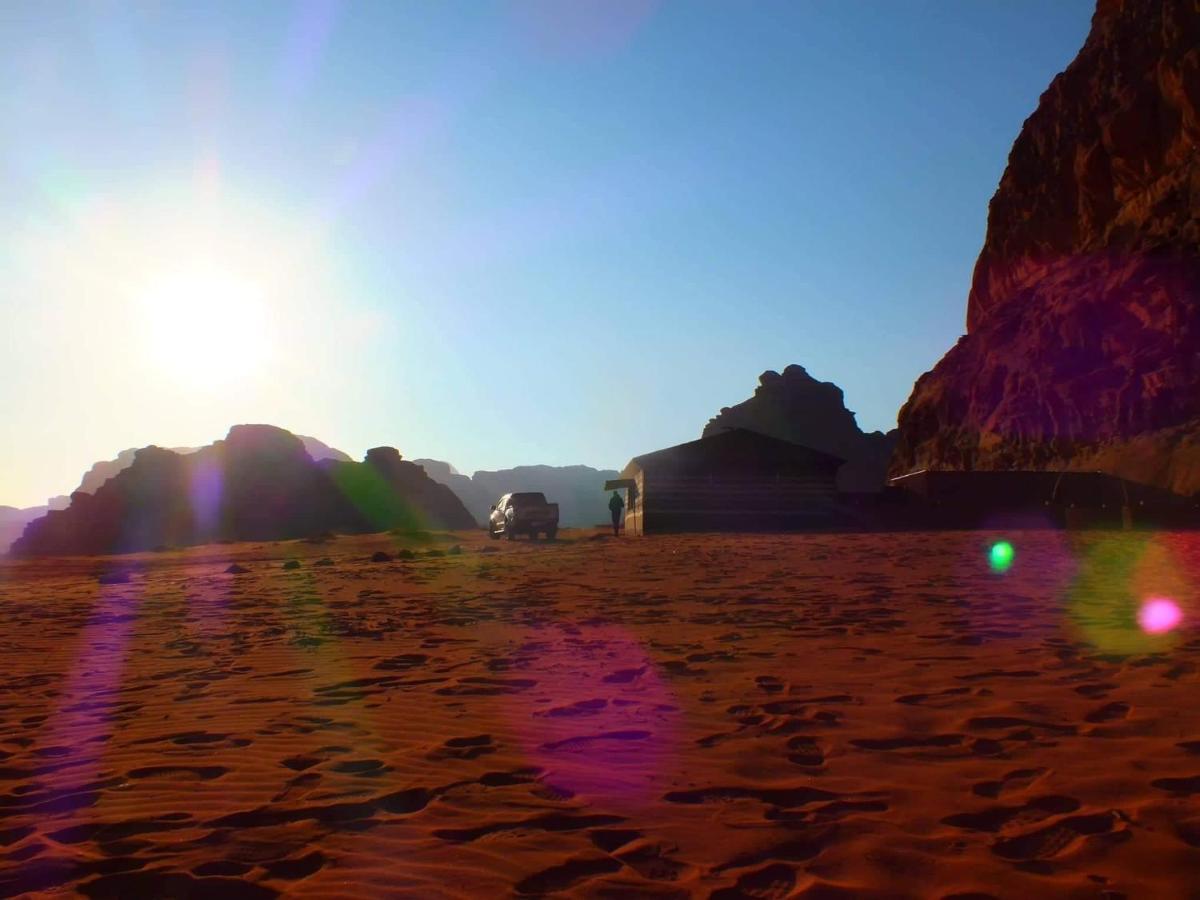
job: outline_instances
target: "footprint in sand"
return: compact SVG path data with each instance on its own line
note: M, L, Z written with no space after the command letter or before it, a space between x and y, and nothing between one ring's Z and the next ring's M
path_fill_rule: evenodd
M614 684L623 684L632 683L646 673L649 667L644 665L636 668L631 668L621 669L606 675L602 678L602 682Z
M280 764L294 771L302 771L311 767L323 761L317 757L299 755L286 758L280 761Z
M403 671L424 666L429 660L429 656L422 654L402 654L382 660L375 664L374 669L384 671Z
M1067 817L1040 829L999 841L993 845L992 852L1005 859L1016 861L1042 860L1057 856L1088 839L1124 840L1129 834L1125 816L1116 809L1100 813Z
M762 675L755 678L756 685L762 690L769 694L775 694L784 691L784 683L779 679L773 676Z
M522 819L493 822L472 828L454 829L434 829L433 836L449 843L468 843L500 833L539 831L562 833L578 831L620 824L625 821L624 817L604 814L581 814L566 812L550 812Z
M1085 721L1092 723L1103 723L1127 718L1131 710L1131 706L1127 703L1119 702L1111 702L1099 707L1086 714Z
M449 759L470 760L480 756L496 752L498 747L489 733L480 735L457 737L449 739L439 747L427 753L427 758L433 761Z
M508 678L467 677L461 679L454 685L436 689L435 693L440 695L457 696L494 696L518 693L536 686L537 681L532 679Z
M996 833L1011 825L1021 826L1039 822L1056 815L1064 815L1078 810L1081 804L1073 797L1050 795L1031 799L1023 804L1011 806L994 806L978 812L952 814L942 819L942 823L964 830Z
M226 774L231 770L222 766L150 766L131 770L126 774L130 778L137 779L161 777L174 778L197 778L201 780L213 780Z
M1107 695L1108 692L1117 688L1118 686L1112 683L1101 683L1095 682L1078 685L1074 688L1075 692L1089 698L1099 698Z
M977 783L972 788L973 793L979 796L994 798L998 797L1002 794L1024 790L1043 779L1051 770L1043 767L1035 768L1019 769L1008 772L999 780L990 780Z
M321 851L315 850L299 858L278 860L273 862L262 863L270 877L286 880L297 880L305 878L315 873L325 866L328 859Z
M1200 774L1190 777L1168 778L1160 778L1151 782L1151 786L1163 791L1169 792L1178 796L1189 796L1200 793Z
M677 848L667 843L638 839L613 852L612 855L622 863L637 872L643 877L653 881L676 881L686 877L694 868L669 857Z
M966 738L961 734L940 734L927 736L902 736L893 738L873 739L863 738L850 740L851 744L861 749L876 751L893 751L939 749L963 747Z
M608 700L601 698L595 698L580 701L564 706L553 707L543 712L537 712L533 715L553 718L562 717L570 717L594 715L605 709L608 705Z
M549 751L580 751L597 742L623 742L647 740L652 736L651 732L643 730L622 730L589 735L573 737L558 741L543 744L541 749Z
M563 890L590 878L619 871L622 867L622 863L608 856L570 859L563 863L533 874L523 879L515 885L515 890L518 895L535 896Z
M775 862L741 875L733 886L716 890L710 896L711 900L739 900L746 897L782 897L793 896L796 883L796 872L792 867L783 863Z
M818 767L824 765L825 755L814 736L797 735L787 740L788 760L794 764L806 767Z
M330 771L342 774L349 774L362 777L377 777L393 770L380 760L374 759L356 759L354 760L344 760L330 765Z

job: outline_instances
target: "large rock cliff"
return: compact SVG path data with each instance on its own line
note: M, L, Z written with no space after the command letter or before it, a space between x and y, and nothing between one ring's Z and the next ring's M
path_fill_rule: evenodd
M103 554L152 549L161 545L186 545L218 540L272 540L310 536L328 531L367 532L389 529L452 529L476 527L470 515L450 490L428 478L419 466L402 460L393 448L375 448L361 464L328 458L315 462L298 436L268 425L234 425L225 439L186 454L152 446L137 451L131 463L91 492L75 491L68 509L50 512L30 524L11 548L12 555Z
M130 448L120 452L115 459L98 461L84 474L76 491L93 494L105 483L119 472L131 465L139 448ZM330 459L341 461L351 461L350 457L342 451L331 447L318 439L301 435L297 435L309 456L315 461ZM177 454L191 454L202 448L195 447L175 447L170 449ZM50 508L65 508L67 503L56 505L52 499Z
M838 473L838 488L844 492L878 492L883 486L889 459L894 445L894 433L862 432L853 413L845 407L842 389L830 382L818 382L800 365L788 365L781 374L774 371L764 372L752 397L734 406L723 408L704 428L702 436L706 437L729 428L745 428L825 452L846 460Z
M892 475L923 468L1093 468L1189 494L1200 489L1200 150L1200 7L1192 0L1100 0L1085 45L1070 66L1054 79L1020 133L990 207L985 242L976 265L967 309L967 333L918 383L899 415L899 441L891 466Z

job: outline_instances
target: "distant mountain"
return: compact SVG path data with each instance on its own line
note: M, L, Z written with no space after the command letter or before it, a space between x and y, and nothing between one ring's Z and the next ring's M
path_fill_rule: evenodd
M896 438L896 431L864 433L858 426L854 413L846 408L842 389L830 382L818 382L800 365L790 365L781 373L770 371L764 372L752 397L732 407L723 408L704 428L702 436L710 436L728 428L744 428L812 448L848 460L837 473L839 490L850 492L871 492L882 490Z
M605 522L609 517L608 496L604 491L604 482L619 475L616 470L598 470L584 465L562 466L533 465L494 471L479 470L471 478L461 474L448 463L436 460L418 459L416 463L424 467L431 478L449 487L480 524L485 524L492 504L502 495L510 492L539 491L545 493L548 499L560 505L560 525L567 527L588 527Z
M6 553L12 543L21 535L28 523L44 515L49 509L48 505L28 508L17 508L10 506L0 506L0 554Z
M12 555L96 554L145 550L161 545L182 546L216 540L269 540L304 537L328 531L369 532L390 529L455 529L476 527L471 516L451 490L429 478L420 466L402 460L396 449L384 447L369 450L362 464L332 457L314 461L301 438L269 425L235 425L225 439L186 454L152 446L134 452L131 462L91 492L75 491L68 509L50 512L28 525L11 549Z

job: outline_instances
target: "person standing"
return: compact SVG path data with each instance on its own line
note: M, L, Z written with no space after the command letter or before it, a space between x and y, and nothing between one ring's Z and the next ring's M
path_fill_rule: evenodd
M624 502L618 491L613 491L608 505L611 513L613 530L614 536L618 536L621 521L623 516Z

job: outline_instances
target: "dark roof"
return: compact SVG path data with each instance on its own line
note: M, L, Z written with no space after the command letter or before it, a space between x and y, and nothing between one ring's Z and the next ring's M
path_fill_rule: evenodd
M635 467L645 471L686 469L698 466L719 466L725 469L741 469L762 470L785 466L837 470L846 460L823 452L743 428L732 428L714 435L634 457L622 475Z

